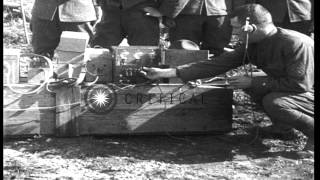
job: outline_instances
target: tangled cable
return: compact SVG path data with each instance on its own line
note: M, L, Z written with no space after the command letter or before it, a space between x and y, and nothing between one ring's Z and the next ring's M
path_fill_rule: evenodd
M88 73L93 76L96 76L95 80L91 82L87 82L83 84L90 86L94 84L98 81L99 77L97 74L92 73L87 70L87 66L86 64L82 65L80 74L78 78L73 78L73 77L58 79L53 79L52 77L54 73L54 69L52 61L47 57L42 55L31 53L25 53L20 55L20 57L28 56L31 57L36 57L43 58L47 63L49 67L50 68L40 68L38 69L44 72L44 81L35 89L27 92L23 91L18 91L20 90L15 89L11 83L6 84L10 90L14 92L14 93L26 95L38 93L43 87L45 87L47 91L53 93L51 92L55 92L48 87L54 87L54 88L58 87L67 86L74 86L83 83L84 78L86 74L87 73ZM8 74L6 78L7 82L10 82L10 77L11 71L10 67L8 63L4 61L4 66L7 70L7 74ZM79 58L80 57L76 57L72 59Z
M44 68L40 68L44 73L45 78L43 82L41 83L39 87L31 91L27 92L19 91L13 88L12 85L13 84L8 83L7 85L10 90L16 93L25 95L32 94L36 93L48 83L53 73L53 65L50 58L38 54L30 53L23 53L25 54L21 54L21 56L29 56L40 57L46 60L49 66L49 72L47 72ZM8 69L7 74L7 82L11 81L10 80L10 76L11 72L10 66L4 60L4 67L6 67Z

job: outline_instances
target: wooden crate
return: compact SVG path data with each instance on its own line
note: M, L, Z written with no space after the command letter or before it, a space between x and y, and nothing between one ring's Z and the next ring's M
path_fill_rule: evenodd
M109 111L102 114L99 114L90 109L88 103L88 92L97 87L106 87L102 84L92 87L62 87L54 89L54 93L50 93L44 89L37 94L25 95L17 94L13 92L4 85L4 135L28 135L33 134L54 135L62 137L85 135L114 135L137 134L182 134L205 133L223 133L231 130L232 114L232 90L216 87L202 86L194 88L181 85L173 84L147 85L134 87L126 89L111 91L108 101L113 105L109 107ZM21 91L29 91L37 87L36 85L18 84L13 87Z
M31 135L35 134L65 136L78 136L77 128L78 130L76 118L80 112L80 87L61 87L57 89L52 89L56 93L50 93L44 89L41 89L38 93L26 95L19 94L11 91L7 85L4 85L3 90L4 91L3 98L3 127L5 136L20 135ZM15 84L11 87L21 92L28 92L40 86L39 85L19 84Z
M89 108L87 101L89 97L84 95L91 90L87 88L81 88L82 101L81 112L78 120L80 135L87 135L96 134L101 135L124 134L164 134L168 133L181 134L204 133L223 133L231 130L232 112L232 90L215 87L208 87L204 86L195 88L191 88L186 86L170 84L162 84L160 85L147 85L125 90L117 90L114 98L109 98L109 102L115 102L114 107L110 108L110 111L104 114L97 114Z
M3 87L3 121L4 135L18 135L41 134L54 134L55 124L55 95L43 90L36 94L24 95L15 93L8 88L5 84ZM19 91L28 92L38 87L38 85L14 84L13 88Z

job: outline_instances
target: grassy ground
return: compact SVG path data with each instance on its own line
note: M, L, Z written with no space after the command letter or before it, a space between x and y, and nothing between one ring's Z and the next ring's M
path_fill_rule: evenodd
M4 151L3 172L3 179L129 179L226 179L313 179L314 169L314 157L302 157L299 153L305 143L305 138L301 133L297 133L299 137L295 140L283 140L268 138L264 138L255 130L254 126L265 126L270 124L268 117L258 108L252 108L247 95L241 91L235 91L234 95L233 118L233 131L225 135L169 136L134 136L112 137L93 137L61 138L36 136L27 138L5 139L3 146ZM25 51L31 51L31 47L25 43L22 20L18 17L4 17L4 48L19 48ZM26 9L30 12L33 0L24 0Z

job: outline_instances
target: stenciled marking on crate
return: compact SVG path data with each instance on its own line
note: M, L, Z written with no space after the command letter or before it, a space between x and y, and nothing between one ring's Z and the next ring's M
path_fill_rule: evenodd
M109 85L99 84L88 88L85 93L84 99L87 107L92 112L99 114L106 114L113 110L117 105L122 106L138 106L161 105L168 105L167 109L176 105L185 105L186 108L189 105L195 108L203 108L207 103L205 99L205 94L195 91L188 89L181 90L179 88L171 90L170 92L162 92L160 86L158 86L160 92L150 92L146 91L144 92L125 90L121 90L119 91Z

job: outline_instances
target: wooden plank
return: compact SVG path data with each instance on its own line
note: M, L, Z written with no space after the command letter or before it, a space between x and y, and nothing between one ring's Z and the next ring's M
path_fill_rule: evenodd
M56 135L59 136L77 136L79 135L78 126L78 118L80 111L80 87L62 87L56 90Z
M54 130L55 124L54 125L55 114L55 110L32 110L30 109L26 111L27 110L21 110L19 111L15 110L13 111L7 110L5 108L3 116L4 122L4 134L7 135L28 135L33 134L52 135L54 134Z
M127 111L115 110L111 113L105 116L89 113L82 115L79 121L80 127L80 134L84 135L97 134L105 135L116 134L148 134L150 133L155 134L176 133L174 134L187 133L191 134L193 133L226 132L231 130L229 123L221 115L211 119L212 115L204 114L208 111L190 111L178 109L171 109L173 110L168 110L164 113L159 113L159 111L139 111L131 115L133 111ZM202 114L200 117L196 114Z
M7 85L3 85L3 106L4 108L13 109L21 109L34 108L45 107L49 108L55 106L55 102L54 98L55 98L54 94L50 93L43 89L38 93L36 94L28 94L24 95L22 94L18 94L10 90ZM33 90L39 87L39 85L29 85L13 84L15 85L10 85L16 90L22 92L28 92Z
M81 135L96 134L101 134L105 135L112 134L141 134L188 133L226 132L231 130L232 112L232 90L210 87L205 87L189 88L186 86L166 84L162 84L160 88L153 85L136 87L132 89L117 91L117 104L109 113L100 115L89 111L84 101L85 96L82 96L82 104L81 114L79 118L79 129ZM81 93L83 94L88 89L84 88ZM162 100L159 99L162 95ZM149 98L151 96L151 102Z
M10 122L4 121L4 125L5 124L3 128L4 136L23 135L29 135L36 134L40 134L40 120L32 120L26 121L28 120L15 119L11 119L11 121ZM11 122L14 121L14 123Z
M26 95L20 94L15 93L9 89L7 85L3 85L3 121L4 135L19 135L42 134L54 134L55 110L55 95L46 91L47 90L42 89L39 93ZM30 91L38 87L38 85L16 84L12 85L15 90L26 92Z

